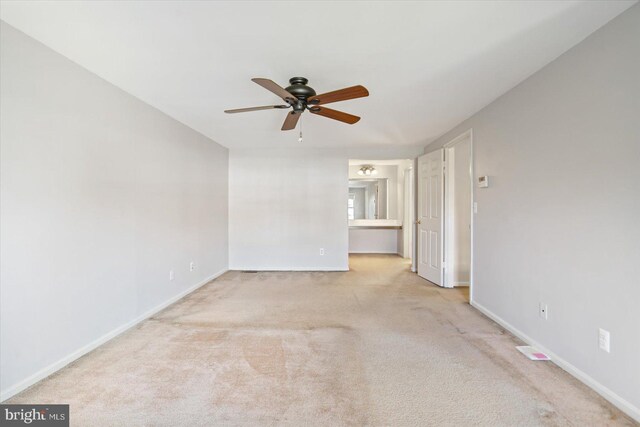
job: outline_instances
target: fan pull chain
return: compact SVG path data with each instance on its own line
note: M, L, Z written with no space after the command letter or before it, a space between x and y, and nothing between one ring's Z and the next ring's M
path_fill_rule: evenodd
M303 117L301 115L300 120L300 131L298 141L300 143L304 142L303 141L302 125L302 121Z

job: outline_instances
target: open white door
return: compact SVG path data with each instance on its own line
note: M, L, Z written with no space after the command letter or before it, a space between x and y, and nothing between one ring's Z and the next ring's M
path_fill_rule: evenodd
M418 227L418 261L417 265L418 275L438 285L443 287L443 267L442 263L443 253L443 239L444 219L443 210L444 150L440 149L431 153L418 157L418 217L417 221Z

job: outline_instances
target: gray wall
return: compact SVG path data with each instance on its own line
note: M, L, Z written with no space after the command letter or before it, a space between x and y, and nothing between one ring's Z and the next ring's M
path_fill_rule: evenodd
M1 134L1 262L0 372L2 393L5 397L81 353L89 346L228 267L228 150L129 95L2 22L1 31ZM189 272L189 262L196 262L195 272ZM169 281L170 269L175 271L175 280Z
M490 175L490 188L475 190L478 210L475 220L474 298L476 303L550 350L574 368L574 372L610 398L628 412L640 417L640 253L640 6L636 5L534 75L426 148L426 152L432 151L469 128L473 128L476 176ZM598 327L611 331L611 354L598 349ZM541 300L549 305L549 320L538 317L538 304Z
M398 254L401 250L401 241L400 244L398 235L401 234L401 230L393 229L383 229L351 227L349 230L349 253L377 253Z

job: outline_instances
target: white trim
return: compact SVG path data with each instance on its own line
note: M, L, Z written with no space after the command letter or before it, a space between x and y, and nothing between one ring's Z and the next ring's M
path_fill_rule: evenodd
M444 143L443 148L450 148L468 137L471 138L472 134L472 129L470 128L457 136L445 144Z
M475 160L474 135L473 130L471 127L468 131L470 140L470 164L471 186L471 204L470 211L471 209L470 236L470 263L469 292L470 303L472 304L474 299L473 297L474 293L474 255L475 251L474 246L475 224L475 213L474 209L475 203Z
M580 370L567 361L562 358L516 328L500 317L495 314L485 307L473 300L470 304L482 313L503 327L526 343L535 347L550 357L551 361L595 391L605 399L635 420L640 422L640 409L600 383L584 372Z
M450 150L455 144L450 143L444 146L445 154L445 174L444 172L445 187L443 195L444 213L444 227L445 231L443 236L445 253L444 254L444 262L448 265L445 269L444 278L444 287L455 287L454 275L455 267L455 256L456 248L454 230L455 202L455 150ZM462 139L455 138L459 141Z
M389 255L387 254L397 255L401 257L402 257L402 254L401 254L396 251L391 251L387 252L381 251L359 251L351 250L350 249L349 254L384 254Z
M41 370L5 390L0 393L0 403L8 399L49 376L110 340L116 337L189 294L220 276L228 271L228 269L224 269L207 278L186 290L181 292L139 316L109 332Z
M447 195L451 189L450 185L454 182L450 173L454 168L452 163L449 148L468 138L470 143L470 162L469 179L471 203L470 204L470 262L469 283L465 285L459 285L455 283L451 286L448 285L453 282L453 269L446 270L444 276L444 283L446 287L463 286L470 286L469 294L470 302L473 301L474 254L475 215L474 211L475 193L475 186L474 181L475 169L474 146L473 129L470 128L442 146L447 154L446 159L445 179L447 183L443 196L443 205L447 204L450 211L453 200L449 200ZM453 227L450 223L449 214L445 218L445 233L443 240L445 247L445 260L448 265L452 265L447 261L453 258L453 249L451 244L447 245L449 236L451 236Z
M466 287L470 286L470 283L465 281L466 282L454 282L453 285L455 287Z
M236 271L241 272L245 271L256 272L344 272L349 271L349 268L318 267L292 267L270 268L260 268L250 267L242 268L238 267L234 267L229 269L229 271Z
M403 177L403 224L402 231L403 243L402 254L403 258L407 258L411 259L413 256L412 250L413 230L409 225L414 223L413 213L415 209L413 209L415 201L413 195L414 191L413 184L413 166L409 166L404 170Z
M413 220L411 223L412 243L411 254L411 271L417 274L417 265L418 241L417 226L416 221L418 213L418 201L417 197L418 193L418 159L417 157L413 159L413 190L412 194L413 204Z

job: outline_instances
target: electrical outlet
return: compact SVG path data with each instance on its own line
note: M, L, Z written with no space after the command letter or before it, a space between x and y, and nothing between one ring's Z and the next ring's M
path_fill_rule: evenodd
M607 352L608 354L610 351L610 332L600 328L599 331L599 348Z
M475 202L473 204L473 210L474 214L477 214L478 212L478 204L479 203Z
M325 251L324 248L320 248L319 253L322 257L323 256L325 255Z
M192 273L195 269L195 262L191 261L193 262L190 262L189 268Z
M539 315L542 319L547 320L548 320L548 308L547 304L540 302L539 305Z
M174 272L175 271L171 270L169 272L169 280L172 281L174 280Z

